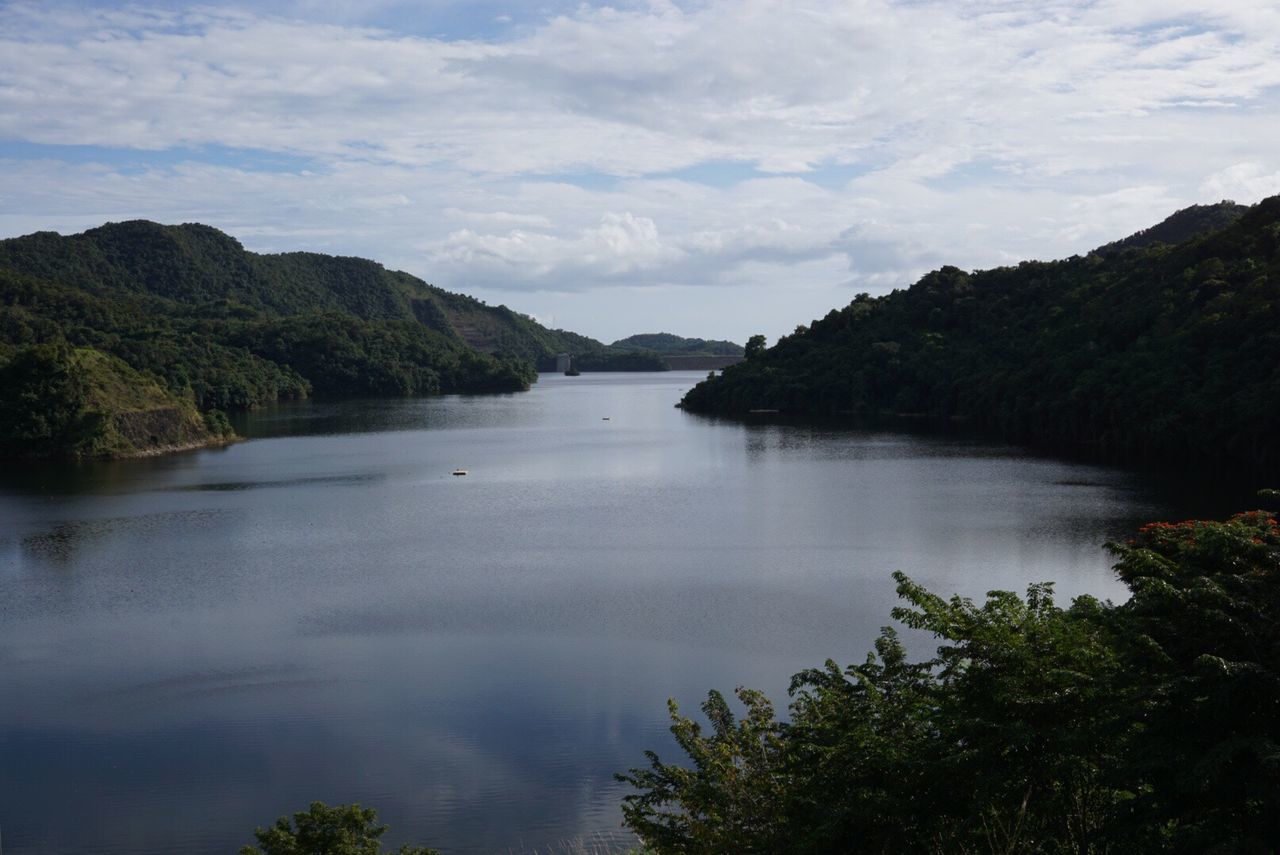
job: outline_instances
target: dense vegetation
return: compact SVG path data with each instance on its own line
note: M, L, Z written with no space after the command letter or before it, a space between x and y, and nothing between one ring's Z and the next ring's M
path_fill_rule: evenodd
M358 805L341 805L330 807L319 801L311 803L309 810L295 813L292 817L280 817L272 827L256 829L254 833L258 846L242 846L239 855L379 855L383 852L381 838L389 828L378 823L376 810ZM405 844L392 852L396 855L439 855L437 850Z
M667 366L655 348L610 347L586 337L541 326L528 316L449 292L367 260L300 252L270 255L248 252L232 237L204 225L161 226L144 220L110 224L66 237L48 231L0 242L0 366L39 345L59 344L106 353L162 385L175 399L190 402L223 425L223 414L273 401L309 396L416 395L458 392L496 392L526 389L536 376L535 366L552 369L557 353L571 353L577 369L589 371L664 371ZM13 428L0 453L87 456L122 446L103 440L61 447L51 439L23 442L24 429ZM37 400L0 400L13 410L12 423L42 418ZM111 421L122 407L100 396L85 409ZM678 339L688 346L725 344Z
M25 347L0 367L0 455L91 457L129 455L207 444L231 434L226 418L215 410L202 418L189 398L177 396L137 372L121 360L90 348L73 348L63 343Z
M1238 221L1249 208L1224 199L1221 203L1209 205L1194 205L1176 212L1157 225L1140 231L1123 239L1099 247L1095 252L1105 255L1117 253L1126 249L1146 247L1159 243L1178 244L1226 227Z
M367 260L302 253L259 255L247 252L232 238L205 225L163 226L141 221L106 225L69 238L45 232L0 242L0 367L11 361L28 367L49 357L41 345L61 345L82 356L90 350L116 359L143 383L159 383L176 402L187 402L224 426L222 413L309 395L407 395L524 390L535 379L533 360L563 350L602 352L605 346L588 338L546 329L524 315L441 290ZM92 441L66 433L42 433L32 425L55 414L40 412L42 397L2 398L9 426L0 453L84 456L127 453L126 445L103 437ZM132 406L101 394L79 400L77 411L111 423Z
M686 338L667 333L650 333L633 335L614 342L609 346L612 350L623 351L633 350L648 351L668 355L705 356L739 356L743 354L743 347L730 341L718 340L706 340L698 338Z
M529 360L554 352L601 348L601 343L569 332L545 329L530 318L502 306L491 307L466 296L443 291L405 273L387 270L372 260L299 252L265 255L245 251L237 240L211 227L198 224L164 226L143 220L109 224L69 237L46 231L0 242L0 269L17 272L103 297L154 296L182 306L227 306L246 316L286 316L317 312L340 312L368 321L415 321L447 338L488 353L501 353Z
M235 239L203 225L164 226L138 221L112 224L67 237L45 232L0 242L0 342L12 346L58 338L107 349L139 368L161 374L178 392L188 379L201 406L236 409L271 400L308 394L407 394L525 388L534 376L528 363L553 353L603 350L601 343L568 332L549 330L504 306L491 307L366 260L301 253L261 255L245 251Z
M1226 461L1275 467L1280 460L1280 276L1280 196L1237 213L1225 202L1229 225L1172 246L1163 243L970 273L949 266L931 273L911 287L876 299L861 294L848 304L690 390L681 405L692 411L729 414L765 409L806 414L894 413L960 420L1015 440L1052 447L1083 447L1101 454ZM1217 221L1202 210L1190 220L1211 225Z
M895 576L904 605L893 612L895 619L942 640L935 657L913 662L893 629L886 628L866 662L842 669L833 661L793 677L790 722L779 722L762 693L738 689L746 714L736 718L724 696L712 691L703 707L710 731L671 706L672 730L690 762L680 767L649 753L650 765L618 777L638 790L624 801L625 822L657 853L1003 852L1008 853L1273 852L1280 843L1280 530L1274 515L1256 510L1222 522L1155 523L1124 545L1113 545L1117 571L1133 594L1122 606L1080 596L1067 609L1054 604L1050 584L1032 585L1025 596L993 591L984 603L938 597L901 575Z

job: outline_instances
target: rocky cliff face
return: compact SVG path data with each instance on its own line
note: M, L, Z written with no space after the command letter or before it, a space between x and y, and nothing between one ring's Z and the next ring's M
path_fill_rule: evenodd
M143 410L129 410L113 413L110 419L110 429L118 438L118 456L139 456L213 444L222 439L211 435L203 420L191 410L180 406L172 406Z

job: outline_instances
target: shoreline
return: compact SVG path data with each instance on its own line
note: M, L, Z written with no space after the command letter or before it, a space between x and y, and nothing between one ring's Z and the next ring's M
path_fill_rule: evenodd
M135 459L161 456L195 450L226 447L241 442L248 441L247 437L237 435L232 437L217 437L204 441L165 445L105 456L79 459L75 458L47 458L52 459L91 461L96 460L114 460Z
M206 440L171 444L100 455L79 457L72 455L42 455L0 454L0 461L11 461L29 463L92 463L149 458L205 449L221 448L249 440L248 438L237 435L232 437L213 437Z

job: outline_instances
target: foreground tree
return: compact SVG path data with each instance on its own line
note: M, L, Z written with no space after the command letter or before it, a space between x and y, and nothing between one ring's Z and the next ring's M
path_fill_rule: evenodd
M1112 545L1132 598L1118 606L1081 596L1065 609L1054 604L1050 585L1032 585L1024 597L996 590L980 605L964 598L940 599L899 573L897 620L940 639L936 657L912 663L893 630L886 628L866 662L842 670L835 662L794 676L790 722L778 722L761 694L738 690L748 715L737 723L723 697L713 692L703 709L713 728L709 735L671 706L674 734L693 767L665 763L650 751L650 766L618 777L639 790L624 799L624 822L659 853L910 851L1032 853L1162 851L1270 852L1280 850L1280 526L1272 514L1256 510L1225 521L1146 525L1128 545Z
M711 733L704 736L701 724L681 715L674 700L668 702L674 737L693 763L692 770L663 763L654 752L646 752L651 768L634 770L617 778L643 791L624 800L623 811L627 825L658 852L683 853L705 852L766 853L783 851L788 838L784 815L778 808L785 796L782 745L779 735L783 727L774 720L772 705L760 692L741 688L735 693L748 712L738 720L721 693L712 691L701 709L711 724ZM667 811L667 804L679 804L679 812Z
M266 829L258 828L253 832L259 846L244 846L239 855L380 855L382 851L380 839L389 827L377 823L377 813L375 809L361 808L359 804L330 806L316 800L307 811L295 813L292 818L281 816L273 826ZM397 855L441 855L437 850L405 845L394 851Z
M1137 782L1130 823L1161 831L1162 841L1181 851L1271 852L1280 849L1280 525L1270 513L1257 511L1236 515L1224 523L1196 521L1148 524L1127 545L1113 547L1120 557L1117 572L1133 591L1132 599L1117 611L1125 670L1134 676L1123 688L1127 717L1140 724L1128 742L1125 767Z

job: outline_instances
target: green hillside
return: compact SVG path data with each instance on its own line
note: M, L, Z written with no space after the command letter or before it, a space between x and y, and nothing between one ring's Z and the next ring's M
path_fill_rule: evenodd
M115 381L75 391L71 405L49 398L49 419L60 406L67 411L54 419L59 427L39 427L38 395L17 406L9 395L34 394L18 383L0 395L0 404L11 416L2 453L89 456L138 453L146 447L190 444L200 439L177 423L151 437L133 437L120 413L188 409L225 425L223 414L273 401L310 396L395 396L524 390L536 379L535 365L565 351L583 359L610 360L606 346L586 337L543 327L525 315L439 289L368 260L307 253L264 255L248 252L232 237L204 225L165 226L143 221L110 224L69 237L46 232L0 241L0 366L57 373L50 359L71 373L92 363L99 369L91 378L113 377ZM126 394L130 383L166 394L164 403L141 404Z
M225 419L201 417L190 399L178 397L117 358L90 348L72 348L64 344L46 344L19 349L0 368L0 453L15 456L50 456L79 458L138 455L211 444L230 434Z
M1017 266L969 273L948 266L929 274L909 288L876 298L866 295L779 340L776 345L690 390L681 406L704 413L745 413L755 408L807 414L894 413L964 421L986 431L1040 446L1082 448L1098 454L1227 461L1247 465L1280 465L1280 269L1280 196L1255 204L1227 226L1171 246L1159 243L1051 262L1023 262Z
M201 224L166 226L146 221L111 223L70 237L46 231L0 242L0 269L20 273L104 297L159 297L187 307L226 306L252 316L284 316L318 312L344 312L366 321L414 321L442 335L485 352L533 360L556 353L604 349L601 343L575 334L546 328L504 306L491 307L472 298L438 289L406 273L388 270L374 261L304 252L266 255L246 251L235 238Z
M191 397L201 409L240 410L275 400L320 395L408 395L484 391L512 391L527 388L534 375L530 364L513 357L484 355L458 340L411 320L366 319L330 308L289 315L270 314L227 299L194 304L128 291L105 295L0 269L0 348L62 341L111 353L138 370L157 376L175 394Z
M0 242L0 346L60 339L101 348L162 377L177 393L189 389L201 408L241 409L269 401L309 394L390 395L467 391L505 391L528 387L536 369L554 370L556 354L568 353L581 371L666 371L662 355L740 354L737 345L661 334L631 337L611 346L569 331L548 329L524 314L434 287L417 278L364 259L303 252L260 254L247 251L235 238L201 223L167 226L145 221L111 223L69 237L46 231Z
M1133 248L1149 247L1157 243L1177 244L1231 225L1237 221L1248 211L1248 207L1226 200L1212 205L1194 205L1176 212L1160 223L1117 241L1099 247L1095 252L1104 255Z

